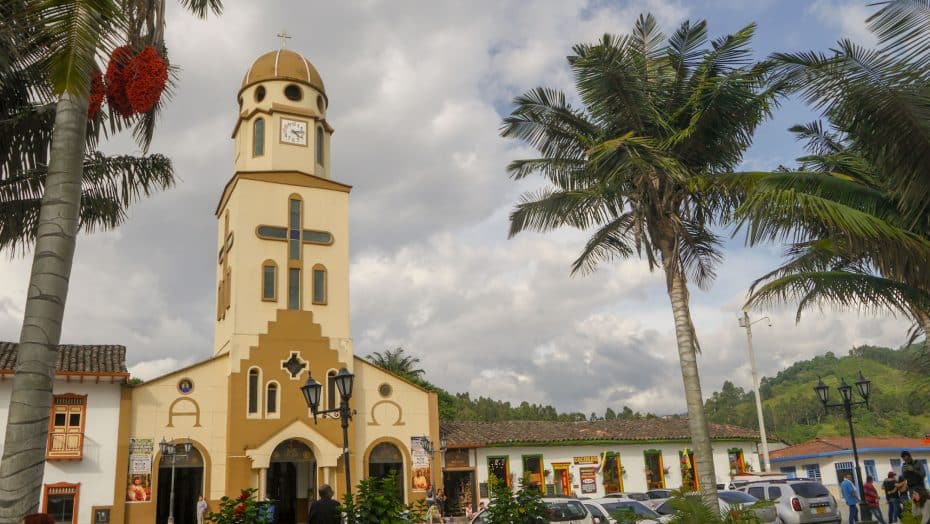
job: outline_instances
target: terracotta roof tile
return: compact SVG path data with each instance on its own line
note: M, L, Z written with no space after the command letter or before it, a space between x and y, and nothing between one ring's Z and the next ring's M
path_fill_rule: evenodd
M103 374L128 373L125 356L126 348L120 345L59 345L58 358L55 370L60 373L99 373ZM12 372L15 368L18 344L11 342L0 342L0 372Z
M771 459L787 459L792 457L814 455L839 451L851 450L851 442L849 437L822 437L770 452ZM857 446L860 450L879 448L904 450L909 449L930 447L923 439L898 436L889 436L885 437L857 437Z
M608 440L629 441L670 440L686 440L691 438L687 418L669 418L665 419L624 420L605 420L589 422L527 421L505 421L489 422L467 421L449 421L441 423L441 429L446 435L449 447L480 447L488 445L529 442L533 443ZM712 423L710 428L712 439L737 439L758 440L758 433L753 430L730 425Z

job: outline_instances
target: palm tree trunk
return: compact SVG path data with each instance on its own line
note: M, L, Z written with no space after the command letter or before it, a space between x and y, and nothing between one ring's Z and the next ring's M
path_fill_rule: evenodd
M88 96L76 96L64 93L57 102L47 181L43 196L25 312L19 345L0 471L0 523L18 524L26 514L37 511L42 487L54 377L63 317L79 222L84 147L87 124Z
M689 305L689 295L685 278L675 263L666 259L665 268L668 285L668 292L673 312L678 350L687 406L689 427L698 474L701 493L709 507L716 512L719 508L717 499L716 478L708 423L705 414L696 354L697 345L694 334Z

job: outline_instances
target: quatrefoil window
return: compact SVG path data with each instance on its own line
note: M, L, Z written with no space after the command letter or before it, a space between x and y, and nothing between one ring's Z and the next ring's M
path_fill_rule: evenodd
M298 352L291 352L290 357L288 360L282 362L282 369L286 370L290 375L292 379L297 379L304 369L308 368L308 363L301 358Z

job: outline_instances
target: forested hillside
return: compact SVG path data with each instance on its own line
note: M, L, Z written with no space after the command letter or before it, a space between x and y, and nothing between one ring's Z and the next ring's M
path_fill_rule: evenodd
M772 377L763 377L760 387L767 429L786 442L794 443L820 436L848 435L848 427L841 410L832 410L827 415L812 389L821 375L830 388L832 401L839 401L835 387L843 377L852 386L859 371L873 382L869 408L858 406L854 413L857 435L879 435L896 434L918 437L930 432L930 379L923 368L922 349L917 345L896 350L882 347L862 346L851 350L848 355L839 357L832 352L796 363ZM705 402L708 418L713 421L751 427L758 426L753 394L728 381Z

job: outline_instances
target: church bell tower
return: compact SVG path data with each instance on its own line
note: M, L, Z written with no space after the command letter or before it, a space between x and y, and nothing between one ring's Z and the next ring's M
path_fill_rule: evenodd
M351 354L349 319L348 262L348 198L351 187L333 180L330 144L333 130L325 118L328 100L321 77L314 66L300 54L282 48L260 56L246 73L238 94L239 113L232 134L235 144L235 174L226 185L215 214L218 220L217 253L215 354L244 355L281 311L311 311L313 323L321 325L323 335Z

